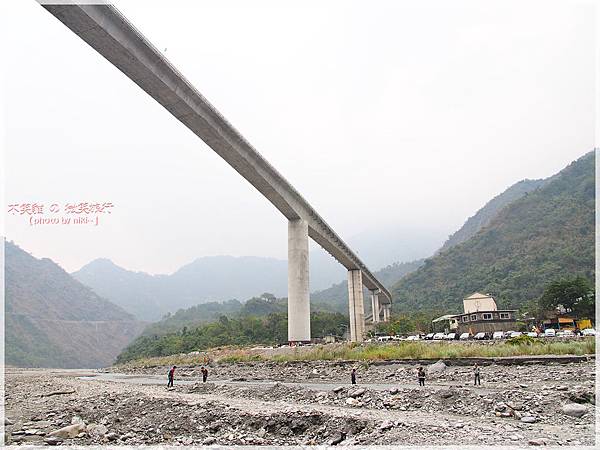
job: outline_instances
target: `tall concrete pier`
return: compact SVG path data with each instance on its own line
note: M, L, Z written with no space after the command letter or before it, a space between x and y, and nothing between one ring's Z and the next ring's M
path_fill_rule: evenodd
M309 273L308 232L308 223L303 219L288 221L288 340L291 343L302 342L310 342L310 306Z
M363 293L362 274L360 270L349 270L348 273L349 310L350 326L350 340L353 342L362 342L364 339L365 330L364 309Z
M386 322L390 320L391 312L391 310L388 304L384 304L386 305L383 305L383 321Z
M375 325L376 324L380 322L380 309L379 304L378 291L371 291L371 298L372 320Z
M162 54L112 5L103 1L81 3L52 0L37 0L47 10L118 69L196 135L273 204L289 222L288 317L288 341L293 342L310 341L310 315L308 265L308 237L315 241L349 271L351 340L360 342L364 337L365 326L362 287L378 292L378 304L385 320L389 319L389 307L392 301L391 294L358 257L292 185L284 178ZM89 84L90 92L99 88L95 85ZM379 320L379 315L374 313L374 320Z

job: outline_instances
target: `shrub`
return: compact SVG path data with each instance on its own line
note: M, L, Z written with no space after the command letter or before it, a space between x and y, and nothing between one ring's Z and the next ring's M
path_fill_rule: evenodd
M533 337L525 335L520 335L522 336L513 337L507 340L506 343L512 345L533 345L540 342L535 340Z

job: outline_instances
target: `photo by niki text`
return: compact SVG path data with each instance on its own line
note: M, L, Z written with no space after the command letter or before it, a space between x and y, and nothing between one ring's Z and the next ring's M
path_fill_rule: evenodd
M114 207L113 202L77 202L60 204L55 202L51 203L29 202L8 204L8 216L22 217L30 226L51 225L83 225L98 226L101 222L101 218L111 214Z

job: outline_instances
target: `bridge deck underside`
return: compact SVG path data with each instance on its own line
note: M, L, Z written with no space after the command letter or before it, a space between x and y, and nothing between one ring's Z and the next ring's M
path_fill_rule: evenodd
M349 270L361 270L364 285L371 290L380 290L381 303L391 303L391 296L388 290L381 284L356 255L281 174L262 157L243 137L169 62L166 58L111 5L54 5L48 4L43 6L82 39L121 71L200 138L258 190L289 220L303 219L308 222L309 236Z

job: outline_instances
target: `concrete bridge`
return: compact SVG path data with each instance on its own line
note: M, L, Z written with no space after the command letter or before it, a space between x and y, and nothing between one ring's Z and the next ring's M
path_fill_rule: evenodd
M263 157L251 145L192 85L115 7L109 4L73 4L69 2L37 0L42 6L128 77L200 138L269 200L288 220L288 339L290 343L310 341L310 305L308 237L312 238L348 270L350 333L352 341L363 341L365 330L363 284L370 292L374 322L389 320L392 299L390 293L368 269L365 265L289 182Z

